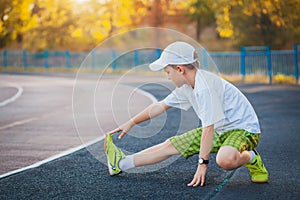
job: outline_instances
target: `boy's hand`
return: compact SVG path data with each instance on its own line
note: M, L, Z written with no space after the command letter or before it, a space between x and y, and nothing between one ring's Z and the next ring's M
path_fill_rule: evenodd
M203 165L198 164L198 167L193 179L187 186L191 186L195 187L201 185L199 186L204 186L206 173L207 171L207 167L209 167L205 164L201 164Z
M117 128L107 133L110 134L114 134L120 132L121 132L121 133L118 138L121 139L123 138L126 133L127 135L127 133L134 125L134 124L131 120L123 124Z

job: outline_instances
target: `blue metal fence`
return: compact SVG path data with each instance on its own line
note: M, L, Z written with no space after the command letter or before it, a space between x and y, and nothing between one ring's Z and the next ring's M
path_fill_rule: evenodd
M240 73L240 53L238 52L213 52L208 54L211 56L215 63L218 67L221 73L228 75L239 75Z
M144 49L136 50L122 55L113 49L97 49L89 55L86 53L72 53L68 51L46 51L37 53L33 53L25 51L13 52L5 50L0 54L0 66L5 67L11 66L28 68L26 67L55 68L79 68L83 61L87 66L93 69L103 69L109 66L114 70L119 69L129 69L134 66L138 66L152 62L159 57L161 53L161 49ZM298 82L299 76L299 45L294 45L294 49L289 51L271 51L268 46L256 47L242 47L240 52L210 52L209 54L221 73L227 75L240 75L245 76L251 74L255 74L269 76L270 83L272 83L272 75L282 74L296 77L295 78L296 82ZM203 56L199 58L201 60L201 64L205 67L210 60L206 57L206 49L201 50L205 52L198 52ZM149 70L146 66L138 69Z
M294 68L296 83L298 83L299 75L299 64L298 62L299 58L298 60L299 54L299 50L298 52L299 45L295 44L294 47Z

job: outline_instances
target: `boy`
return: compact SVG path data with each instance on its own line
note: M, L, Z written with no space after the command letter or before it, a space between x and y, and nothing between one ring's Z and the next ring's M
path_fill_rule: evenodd
M199 153L198 167L193 179L187 186L204 186L210 152L217 152L216 161L219 166L226 170L231 170L246 165L250 172L253 182L263 183L268 181L268 173L264 165L260 156L254 148L257 146L260 136L260 128L257 116L253 108L247 99L238 89L228 82L209 72L199 69L199 65L195 48L184 42L174 42L165 48L159 59L150 64L150 69L154 71L163 70L167 73L168 77L175 85L176 89L163 100L153 104L124 124L107 134L104 144L104 148L108 159L108 167L110 175L116 175L123 171L136 167L153 164L164 160L171 156L180 154L186 158ZM125 156L123 152L114 145L112 139L111 135L120 131L119 140L123 137L134 125L155 117L159 115L171 107L175 107L186 110L192 106L201 121L202 127L190 131L181 135L174 136L162 143L139 152L132 155Z

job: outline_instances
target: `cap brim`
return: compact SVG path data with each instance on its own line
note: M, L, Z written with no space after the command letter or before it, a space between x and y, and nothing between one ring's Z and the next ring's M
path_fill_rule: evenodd
M161 59L159 59L155 61L149 65L149 68L153 71L158 71L164 69L168 64L163 62Z

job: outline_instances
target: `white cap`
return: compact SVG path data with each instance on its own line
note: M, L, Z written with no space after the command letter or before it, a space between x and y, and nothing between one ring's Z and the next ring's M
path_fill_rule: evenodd
M196 58L195 60L194 56L195 48L189 44L184 42L174 42L166 47L162 53L159 59L150 64L149 66L152 71L156 71L164 69L167 65L181 65L194 63L198 59Z

